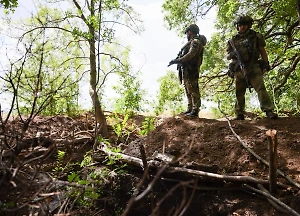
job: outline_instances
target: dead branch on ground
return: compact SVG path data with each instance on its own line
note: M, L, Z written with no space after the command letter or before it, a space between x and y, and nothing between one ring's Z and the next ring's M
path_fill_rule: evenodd
M189 168L170 166L169 165L165 168L164 172L167 173L181 173L183 177L184 176L196 177L203 178L207 178L211 180L217 180L231 182L249 183L260 184L268 185L270 181L247 176L233 176L216 174L198 170L188 169ZM101 151L110 156L115 156L119 158L123 162L128 164L133 165L136 167L142 168L143 164L142 159L131 156L125 154L113 152L103 143L102 142L102 146ZM157 168L161 167L165 163L154 160L149 160L148 163L149 168ZM98 158L97 154L94 154L93 157L97 162ZM284 188L288 186L286 186L282 184L277 184Z
M268 162L258 155L244 143L240 136L236 133L232 127L229 119L225 113L219 108L220 112L223 114L226 119L228 123L229 127L233 134L246 150L248 151L260 161L269 167L270 166ZM293 185L299 188L300 188L300 184L296 182L288 176L281 171L282 170L277 169L277 173L279 174L287 180Z
M300 216L300 214L298 213L294 210L288 206L284 203L274 197L270 194L258 189L252 187L246 184L244 184L244 187L251 190L252 191L261 195L265 196L266 198L271 200L280 206L286 210L284 211L288 211L290 216L291 215Z
M278 211L283 213L287 215L289 215L289 211L283 208L281 208L276 202L275 203L272 199L268 198L267 199L274 208ZM257 186L259 189L267 194L271 195L269 191L264 187L262 185L258 184Z

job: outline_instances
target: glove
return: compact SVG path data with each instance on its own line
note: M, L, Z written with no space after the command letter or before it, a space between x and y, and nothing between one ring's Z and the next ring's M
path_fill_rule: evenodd
M171 65L180 63L181 62L177 59L174 59L170 61L168 65L169 67Z
M228 70L227 75L231 78L233 79L234 77L234 72L230 70Z
M235 52L230 52L229 55L231 59L236 58L237 57Z
M227 75L231 78L234 78L235 68L236 62L231 62L228 67Z
M270 61L268 61L264 63L264 68L266 71L270 71L271 69L269 62Z

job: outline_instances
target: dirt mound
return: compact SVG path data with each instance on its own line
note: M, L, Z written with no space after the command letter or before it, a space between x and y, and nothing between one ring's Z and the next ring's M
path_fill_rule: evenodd
M201 164L216 164L222 172L227 174L242 173L247 173L251 175L267 176L268 170L266 166L258 161L252 154L243 147L231 130L230 126L246 145L256 153L267 161L269 161L269 152L268 148L269 144L266 133L269 130L276 130L278 142L278 168L280 169L297 181L300 181L300 168L299 170L300 159L299 155L300 151L300 132L299 127L300 117L281 118L274 120L264 119L240 121L234 120L229 123L225 120L219 120L200 118L191 118L179 116L165 119L150 133L139 142L144 145L148 158L156 151L161 152L165 151L167 153L183 156L181 160L182 164L194 162ZM133 142L125 152L131 155L137 155L138 153L134 147L137 142Z
M112 146L121 146L124 153L131 156L140 157L139 144L144 146L147 158L153 158L153 153L167 153L179 159L178 167L194 169L208 167L210 172L225 176L249 176L257 179L268 180L269 168L249 151L250 149L266 161L269 161L268 137L265 133L269 130L277 130L278 152L278 169L291 178L298 185L300 181L300 136L299 123L300 117L283 117L275 120L263 119L239 121L222 119L190 118L181 115L158 120L156 128L145 137L141 137L138 132L146 116L137 116L128 120L130 128L123 128L125 136L123 137L116 133L113 125L109 125L109 136L108 140ZM146 197L132 207L130 215L151 215L154 208L153 204L159 207L158 213L153 215L173 215L177 207L189 201L189 206L184 215L289 215L276 210L264 196L258 196L243 189L241 184L234 184L223 181L212 182L199 180L197 190L188 189L184 182L176 181L171 178L160 178L154 186L150 197ZM88 114L72 118L63 116L47 117L37 117L31 123L24 138L24 149L20 149L17 161L29 161L35 151L39 152L34 142L44 137L50 140L60 141L53 147L55 157L48 157L43 160L39 159L39 172L53 172L54 168L64 167L69 169L55 175L67 184L67 175L81 169L76 163L81 162L87 152L94 148L94 134L95 122L92 112ZM143 173L129 170L122 182L116 176L105 186L100 199L96 200L97 208L84 209L90 212L101 209L104 215L111 215L115 212L125 208L132 193L132 188L140 182ZM274 196L298 212L300 212L300 195L299 188L278 174L278 182L289 187L280 187ZM8 182L1 182L5 189L1 191L0 204L15 200L13 194L18 194L32 185L31 180L25 184L23 180L16 187ZM14 134L18 131L21 131L24 124L16 118L7 124L5 134ZM23 166L20 174L30 171L35 174L36 161L32 161L31 166ZM35 204L33 194L37 193L38 188L27 190L30 194L23 197L25 203L29 196ZM64 164L57 159L58 150L65 152ZM117 122L122 120L122 115L112 118ZM44 143L41 147L49 148L52 144ZM237 134L245 146L239 141L233 131ZM25 148L28 142L33 148ZM151 179L155 176L156 172L152 172ZM145 190L147 183L139 191ZM99 163L98 166L105 166L105 163ZM71 215L84 215L79 212ZM84 211L79 206L77 211ZM26 207L25 212L30 212ZM190 197L194 198L188 201Z
M300 182L300 142L299 117L292 117L280 118L275 120L265 119L239 121L237 120L228 121L225 119L218 120L201 118L190 118L182 116L177 116L164 119L155 129L144 138L129 144L128 148L124 150L124 153L134 156L140 157L138 149L138 144L143 144L148 158L151 158L154 152L167 153L180 158L180 166L184 167L188 164L193 164L214 166L218 167L217 173L224 175L236 175L249 176L260 179L268 180L269 168L246 149L237 138L232 131L233 130L247 147L266 161L269 162L269 142L266 133L269 130L277 130L278 152L278 157L277 161L278 169L290 177L296 182ZM202 215L279 215L266 200L251 196L245 193L235 192L225 192L219 191L210 193L205 192L198 194L198 201L191 206L190 210L193 215L197 212ZM287 204L292 206L300 213L299 188L296 188L294 192L283 190L279 196L282 200L288 200ZM290 184L286 179L278 175L278 181L284 184Z

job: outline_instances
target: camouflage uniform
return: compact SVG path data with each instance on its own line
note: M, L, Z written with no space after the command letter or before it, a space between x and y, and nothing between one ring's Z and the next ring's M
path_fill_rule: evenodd
M181 75L181 70L179 70L180 81L181 83L181 76L182 74L183 83L185 87L185 90L188 101L188 110L184 113L188 116L198 116L199 109L201 105L201 102L198 82L199 76L199 72L203 57L203 50L205 45L207 41L205 36L199 34L199 28L196 24L192 24L184 31L187 35L188 41L181 50L177 58L170 61L168 66L174 64L178 64L178 68L183 69Z
M183 57L179 58L178 60L182 63L183 69L183 82L185 89L186 94L188 101L188 110L196 110L198 114L198 112L201 105L201 101L199 87L198 83L200 66L201 66L202 62L203 44L198 36L196 36L190 40L190 42L185 48L183 52L184 53Z
M265 47L266 43L262 35L249 28L246 32L242 34L238 33L237 35L233 36L232 40L245 66L247 72L247 76L250 84L255 90L257 93L260 104L261 109L268 114L268 112L272 113L274 106L265 87L263 79L263 72L261 68L258 60L260 55L258 47ZM245 106L245 94L247 87L245 77L238 64L236 58L232 58L233 62L231 63L233 66L235 80L236 90L236 94L235 113L238 115L244 114ZM233 52L232 46L228 42L227 49L228 54Z

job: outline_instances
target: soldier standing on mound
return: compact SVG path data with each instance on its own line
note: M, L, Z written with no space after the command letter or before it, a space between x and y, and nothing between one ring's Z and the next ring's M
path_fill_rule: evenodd
M179 67L182 67L182 78L188 102L188 108L186 112L183 113L187 116L194 117L198 117L199 110L201 105L201 101L198 81L199 77L199 73L203 58L203 51L207 41L205 36L199 34L199 27L195 24L191 24L185 31L186 37L187 35L188 42L182 49L182 55L175 59L169 62L169 66L173 64L178 64Z
M279 116L273 112L274 106L265 87L263 79L263 75L265 71L269 71L271 69L269 63L267 54L265 48L266 43L262 35L259 33L251 29L253 19L249 16L240 16L235 23L238 33L228 42L227 49L227 59L233 61L230 63L228 75L235 79L236 102L235 105L236 120L244 120L245 98L246 87L251 88L253 87L257 94L261 110L265 112L270 119L275 119ZM237 52L246 70L242 71L239 62L238 64ZM262 60L258 60L261 55Z

